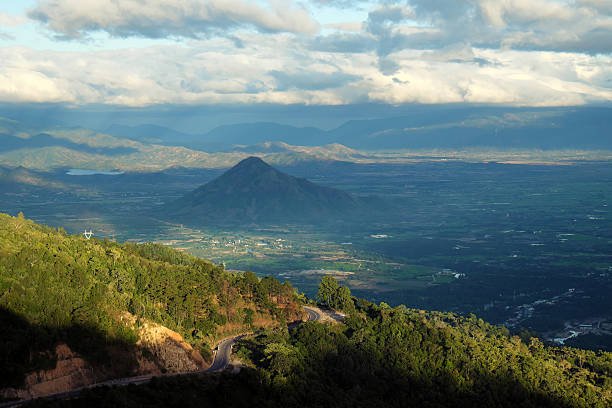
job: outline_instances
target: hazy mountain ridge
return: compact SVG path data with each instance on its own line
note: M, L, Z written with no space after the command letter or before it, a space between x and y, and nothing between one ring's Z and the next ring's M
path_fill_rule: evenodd
M136 152L135 148L122 146L116 147L94 147L86 143L75 143L66 139L57 138L49 134L41 133L27 138L16 137L4 134L0 134L0 152L6 152L24 149L32 149L57 146L76 151L93 154L112 156L127 155Z
M198 135L193 135L177 131L166 127L150 124L146 124L135 126L114 124L104 129L104 133L118 137L135 140L141 142L146 143L166 145L186 145L198 139Z
M114 125L107 128L119 136L114 136L82 128L52 127L48 128L4 119L0 120L1 137L11 142L0 148L0 165L46 170L58 168L81 168L102 170L157 171L174 167L209 168L227 168L237 161L254 154L260 155L268 162L278 165L290 165L307 162L328 161L343 161L365 163L423 160L430 160L439 155L480 160L514 161L513 151L523 149L530 155L549 155L556 151L580 150L575 159L587 158L584 151L594 152L612 150L612 108L579 108L539 109L499 108L463 109L446 107L427 110L421 108L406 116L376 119L353 120L329 131L308 127L301 128L271 123L240 124L216 128L203 135L191 135L155 125L144 125L133 127ZM489 152L497 148L497 155L481 158L477 154L479 150ZM208 143L216 144L209 151L199 150Z
M78 168L102 170L147 171L157 171L174 167L209 168L220 168L229 167L238 160L248 157L251 153L238 151L222 152L212 154L198 150L194 150L178 145L163 145L112 136L87 129L56 128L44 130L40 129L31 130L18 122L9 121L12 134L4 136L18 142L11 150L0 151L0 165L15 167L22 166L32 169L47 170L62 168ZM359 157L359 153L348 150L336 145L309 148L285 145L285 148L277 152L273 151L263 154L267 161L281 165L321 160L352 160L352 156ZM47 135L39 144L33 142L40 133Z
M449 106L441 107L427 107L419 106L403 116L384 117L377 119L350 120L330 131L312 127L300 127L268 122L240 123L220 126L206 133L188 135L165 128L160 129L158 135L177 133L183 135L184 146L209 151L221 151L230 149L235 145L256 145L267 142L283 142L291 145L316 146L339 143L354 149L397 149L502 148L507 149L528 148L551 149L612 149L612 143L609 136L612 132L612 108L597 107L543 108L480 107L462 108ZM143 137L137 126L134 130L134 138ZM179 143L166 138L165 142L173 144ZM156 127L151 126L152 133ZM129 134L121 132L125 137Z

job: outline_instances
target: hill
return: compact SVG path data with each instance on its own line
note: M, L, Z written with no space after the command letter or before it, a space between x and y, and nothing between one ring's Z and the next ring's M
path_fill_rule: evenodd
M217 222L241 223L250 222L279 222L294 221L305 222L322 221L336 217L347 216L362 209L362 202L355 197L345 192L331 188L319 186L304 179L294 177L281 172L256 157L250 157L243 160L219 177L193 191L168 207L179 217Z
M180 133L167 128L151 125L132 127L114 125L108 128L115 136L81 128L70 128L57 126L49 128L32 128L20 122L0 118L0 166L15 167L23 166L28 168L47 171L62 168L75 168L97 170L148 171L158 171L179 166L193 168L227 168L232 164L253 154L249 149L232 149L233 144L229 143L230 137L224 138L219 132L218 137L230 151L211 154L206 152L189 148L199 136ZM363 158L360 153L339 145L315 147L291 146L285 144L282 149L271 149L263 154L267 161L278 165L331 160L358 160ZM261 151L261 147L253 147L255 152Z
M259 279L251 273L233 274L210 263L166 247L151 244L137 245L85 239L17 217L0 214L0 362L0 387L4 396L19 396L24 379L30 390L40 389L46 380L48 386L74 387L105 378L132 375L144 372L185 372L205 366L213 340L240 331L256 331L235 346L235 352L246 367L238 375L200 376L160 378L145 386L95 389L84 392L79 399L36 402L36 406L94 407L99 406L305 406L370 407L375 406L608 408L612 402L612 353L550 347L525 332L512 336L506 328L490 325L473 315L468 316L379 305L352 297L349 290L328 277L320 284L319 300L343 310L347 315L343 324L311 322L287 330L286 323L301 316L293 287L270 278Z
M514 337L504 328L487 324L473 315L464 317L449 313L429 312L401 307L391 308L383 303L376 305L365 300L352 298L345 310L347 314L344 324L307 322L292 330L262 330L242 340L235 348L235 352L246 367L237 374L160 379L140 387L91 390L75 401L55 402L53 406L85 407L89 408L108 405L161 407L172 406L190 407L211 406L236 407L258 406L309 407L487 407L608 408L612 403L612 354L568 348L551 348L525 333ZM338 287L338 292L350 296L346 288Z
M35 395L49 391L61 391L105 379L150 373L181 372L206 367L214 342L227 335L251 330L255 327L279 326L302 317L294 289L271 278L258 279L253 273L229 273L222 267L163 246L151 244L125 244L67 235L64 231L38 225L20 216L16 217L0 214L0 359L3 368L0 372L0 395L9 396Z
M0 166L0 192L4 192L8 191L13 192L27 192L31 193L37 189L54 190L66 190L69 188L74 187L63 183L55 181L47 174L30 170L23 167L12 168Z
M193 144L193 148L197 147L213 149L221 149L230 147L234 145L250 145L268 142L284 142L291 145L316 146L331 143L329 136L323 131L314 127L299 127L268 122L251 123L224 125L216 128L201 137L199 144Z
M177 146L184 146L188 147L192 142L196 142L200 137L196 135L192 135L177 131L166 127L149 124L145 124L136 126L130 126L113 124L105 129L104 133L120 138L129 139L146 143L150 143L162 145Z

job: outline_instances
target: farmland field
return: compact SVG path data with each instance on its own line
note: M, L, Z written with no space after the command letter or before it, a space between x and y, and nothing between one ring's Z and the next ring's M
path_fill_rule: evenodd
M26 194L5 190L0 192L1 211L14 214L20 211L38 222L65 228L70 234L92 229L97 238L160 242L224 264L227 269L246 270L287 280L312 297L321 276L330 274L349 285L354 294L373 300L421 308L473 313L516 330L521 326L552 336L569 324L591 318L612 319L612 213L612 164L605 162L564 163L556 165L523 165L453 161L425 161L411 164L356 164L342 163L282 168L288 173L359 195L377 195L392 203L394 209L387 217L321 225L247 225L243 228L216 226L213 218L205 225L183 225L161 217L155 209L219 175L219 170L183 170L164 173L72 176L60 171L50 174L53 179L73 187L60 191L44 190Z

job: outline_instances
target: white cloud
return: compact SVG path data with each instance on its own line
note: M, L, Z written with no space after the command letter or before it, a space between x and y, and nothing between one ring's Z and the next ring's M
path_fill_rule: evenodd
M361 31L362 27L362 23L357 21L358 22L346 22L334 23L326 24L325 27L328 28L335 29L340 31L357 32Z
M15 27L23 24L27 22L26 18L22 16L11 15L5 12L0 11L0 26L2 26Z
M120 0L39 0L37 6L28 12L29 17L38 21L62 38L82 38L93 32L104 31L115 37L139 36L152 38L175 37L196 37L225 32L232 29L248 26L263 32L281 32L314 33L318 31L318 23L312 19L304 9L293 6L291 2L270 0L265 7L253 1L241 0Z
M609 15L612 15L612 3L608 0L577 0L576 3L581 6L590 7L595 9L602 13Z
M466 42L479 47L588 52L594 54L612 52L612 3L607 0L458 0L407 0L403 1L386 1L384 6L370 12L367 27L368 32L379 37L378 54L384 56L393 52L407 48L425 49L445 46L454 43ZM387 18L382 25L380 15L382 11L388 13L401 7L412 11L412 15L406 13L404 17L408 22ZM411 34L397 28L416 23L418 28L429 28L430 31Z
M182 37L176 43L147 41L159 45L140 48L97 51L92 47L81 52L35 51L26 47L0 48L0 101L62 102L76 104L96 103L135 106L159 104L271 103L346 104L366 102L403 103L492 103L522 105L569 105L612 100L612 18L605 1L593 0L425 0L383 1L372 9L366 22L327 24L329 35L303 35L303 31L314 32L319 25L302 9L272 0L266 3L243 0L121 0L42 0L32 14L57 33L72 38L103 30L115 36L133 35ZM347 6L347 2L322 1L328 5Z
M348 54L300 49L294 35L237 33L244 45L244 49L234 48L231 40L221 38L192 42L189 47L177 45L85 53L40 51L17 47L0 49L0 101L63 102L77 104L97 103L136 106L159 104L269 103L346 104L366 102L403 103L448 103L459 102L525 105L563 105L612 100L612 92L609 80L612 76L612 58L587 54L479 49L467 45L436 50L404 50L386 56L396 68L393 75L383 75L378 66L378 57L373 53Z

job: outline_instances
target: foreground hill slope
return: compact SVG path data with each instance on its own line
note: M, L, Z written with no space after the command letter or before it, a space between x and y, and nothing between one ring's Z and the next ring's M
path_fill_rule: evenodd
M256 327L279 326L302 317L301 307L297 304L294 289L271 278L259 279L251 272L234 274L226 272L222 267L163 246L151 244L138 245L118 243L67 235L64 231L39 225L23 218L0 214L0 357L3 368L0 372L0 390L10 387L36 386L41 381L54 381L66 372L52 372L67 360L81 359L76 371L92 373L89 382L115 377L158 372L181 372L205 368L215 341L230 334L249 331ZM68 388L74 381L65 384Z
M290 221L323 220L333 217L350 214L361 210L362 204L357 198L345 192L331 188L319 186L307 180L288 175L277 170L257 157L250 157L243 160L216 179L198 188L170 206L176 215L212 221L241 222L257 222L264 221L275 222Z
M174 349L184 342L183 349L200 352L204 361L213 341L229 333L256 330L255 334L234 347L237 355L249 368L236 375L159 379L146 386L90 390L77 400L51 401L52 406L230 406L447 407L583 407L606 408L612 405L612 353L548 347L535 338L511 336L505 328L490 325L475 317L390 307L352 298L346 288L338 287L334 293L346 293L348 300L340 304L347 314L344 324L309 322L287 331L285 323L302 317L292 287L270 278L259 279L251 273L231 274L211 263L162 246L123 244L65 235L63 231L41 226L23 218L0 214L0 362L0 388L22 386L23 380L34 382L72 367L72 372L94 372L93 379L132 375L146 362L181 373L180 362L157 351L170 339ZM153 333L167 332L162 345L147 347Z
M506 329L490 325L473 316L463 317L452 314L380 306L358 299L344 324L308 322L289 332L282 330L261 331L241 341L234 349L240 360L248 366L237 375L207 376L155 380L151 384L134 388L100 389L90 391L77 400L55 402L52 406L87 407L105 406L192 407L207 406L240 407L260 406L277 407L493 407L608 408L612 403L612 354L567 348L549 348L534 338L510 336Z

